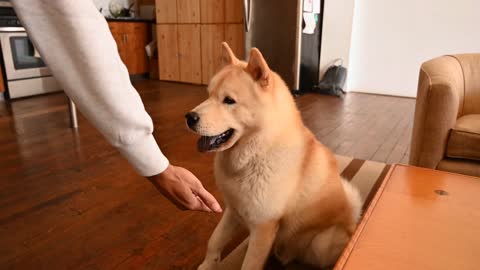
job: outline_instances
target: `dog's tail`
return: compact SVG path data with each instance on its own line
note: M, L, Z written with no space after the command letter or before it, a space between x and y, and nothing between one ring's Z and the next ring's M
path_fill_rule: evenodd
M360 194L357 188L352 185L351 183L344 179L342 179L342 183L345 193L350 204L352 208L352 212L355 222L358 222L359 219L361 214L362 206L362 199Z

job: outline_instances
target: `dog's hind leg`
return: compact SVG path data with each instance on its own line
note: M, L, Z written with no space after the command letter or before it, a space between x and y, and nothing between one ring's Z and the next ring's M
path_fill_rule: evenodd
M323 268L324 267L333 266L341 254L349 240L349 233L342 228L341 227L333 226L315 235L312 240L310 245L305 252L302 261L307 264Z

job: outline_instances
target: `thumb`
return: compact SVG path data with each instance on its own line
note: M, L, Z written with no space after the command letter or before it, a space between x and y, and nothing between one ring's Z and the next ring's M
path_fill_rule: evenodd
M213 211L219 213L223 212L221 207L213 195L212 195L201 185L200 184L196 191L195 192L197 196L201 199L201 201Z

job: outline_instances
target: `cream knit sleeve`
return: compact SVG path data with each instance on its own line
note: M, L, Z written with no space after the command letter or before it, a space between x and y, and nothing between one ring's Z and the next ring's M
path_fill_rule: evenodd
M150 176L163 172L169 164L167 159L160 150L152 134L153 130L152 120L145 110L139 95L132 85L130 81L127 69L120 59L115 42L103 17L98 11L91 0L37 0L33 1L25 0L12 0L13 6L34 45L53 74L70 98L74 101L81 113L123 154L142 176Z

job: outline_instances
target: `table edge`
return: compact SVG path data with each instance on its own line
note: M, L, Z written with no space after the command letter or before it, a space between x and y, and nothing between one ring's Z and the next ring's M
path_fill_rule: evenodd
M371 202L367 209L363 215L353 235L344 249L341 255L337 261L333 270L339 270L343 269L349 258L352 252L354 247L364 228L368 222L371 215L384 191L385 187L387 183L390 179L390 177L399 164L393 164L392 166L386 175L382 183Z

